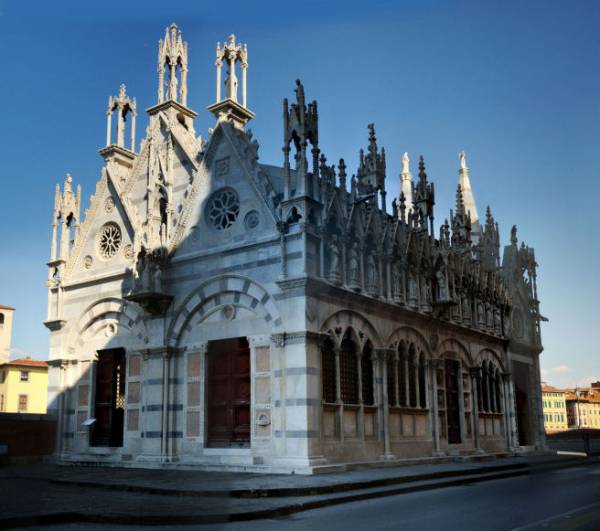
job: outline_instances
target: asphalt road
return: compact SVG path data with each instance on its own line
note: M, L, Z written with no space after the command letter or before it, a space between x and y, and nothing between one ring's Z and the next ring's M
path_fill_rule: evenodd
M280 519L200 526L154 527L150 529L169 529L215 531L259 530L266 531L308 530L312 531L389 530L492 530L527 529L600 530L600 465L575 467L525 476L476 484L408 494L346 504L300 513ZM44 529L76 530L141 529L133 526L78 525L48 526Z

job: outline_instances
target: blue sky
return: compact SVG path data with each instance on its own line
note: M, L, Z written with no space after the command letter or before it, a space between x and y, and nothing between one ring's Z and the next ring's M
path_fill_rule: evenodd
M535 248L539 267L539 291L542 311L551 321L543 326L545 350L541 358L544 379L558 386L600 379L600 322L598 276L600 257L600 37L600 3L593 1L454 1L418 0L371 2L330 1L128 2L27 2L0 0L0 52L4 58L0 87L3 126L0 130L0 179L3 199L0 217L0 303L17 307L12 344L17 351L45 360L49 334L41 324L46 314L46 263L49 255L54 186L68 171L83 188L86 209L103 161L96 152L104 143L106 99L124 82L142 110L156 103L156 45L168 23L177 22L190 46L189 105L199 113L195 127L203 137L215 121L205 108L214 101L214 46L233 32L249 46L249 105L257 116L250 125L261 145L260 162L281 163L282 128L281 99L293 96L294 79L301 78L309 98L319 100L321 148L332 163L344 156L350 170L356 170L359 148L367 146L367 123L375 122L378 140L387 150L389 198L397 194L402 152L408 151L414 163L423 153L429 176L436 183L436 226L442 223L452 206L457 181L458 151L465 150L480 214L490 203L506 244L512 223L519 226L519 237ZM145 129L146 117L138 121L138 140Z

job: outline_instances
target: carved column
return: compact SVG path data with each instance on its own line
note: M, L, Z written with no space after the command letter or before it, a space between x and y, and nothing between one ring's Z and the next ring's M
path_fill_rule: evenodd
M404 375L405 396L404 405L406 406L410 406L410 388L411 388L410 384L409 361L409 355L407 351L403 355Z
M414 375L415 397L415 407L420 407L420 393L419 370L419 356L415 354L415 357L410 361L414 369Z
M481 379L481 367L473 367L469 369L471 381L471 402L473 425L472 424L473 434L473 441L474 447L477 451L481 451L480 443L479 420L479 400L478 395L480 387L479 383Z
M241 63L242 75L242 105L245 109L247 106L247 82L246 84L247 78L247 63L243 62Z
M183 106L187 106L187 67L183 66L181 68L181 75L180 98L180 102Z
M136 114L132 112L131 115L131 151L135 153L135 143L136 123Z
M221 79L222 67L222 63L219 59L215 62L216 70L216 101L217 103L221 101L221 87L222 83Z
M109 111L107 113L107 120L106 141L106 145L109 146L111 141L111 130L112 124L111 126L112 120L112 111L109 107Z
M442 360L438 358L434 358L429 361L431 384L431 406L430 410L432 425L432 429L434 448L433 447L434 455L440 455L440 441L439 416L437 394L437 371L441 364Z
M382 456L383 459L391 459L395 456L391 453L390 444L389 415L389 405L387 383L387 361L389 356L393 355L393 350L389 349L377 349L377 358L380 368L379 372L381 376L382 416L383 431L384 453Z
M124 131L125 125L123 113L124 109L121 107L120 103L116 110L117 112L117 145L120 147L124 147Z

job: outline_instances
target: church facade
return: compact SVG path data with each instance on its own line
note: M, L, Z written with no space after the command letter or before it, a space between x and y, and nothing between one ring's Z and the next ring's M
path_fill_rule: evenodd
M283 103L283 161L281 167L259 163L259 144L246 124L254 117L247 100L248 50L231 36L216 52L216 102L208 107L217 121L206 140L194 132L196 113L187 106L188 46L173 23L159 42L157 103L148 109L149 123L142 144L136 149L136 104L124 87L108 102L106 146L99 151L105 162L85 215L81 216L81 191L69 174L55 195L48 283L48 318L44 323L50 331L49 411L58 416L58 459L147 466L176 464L200 467L308 473L353 462L374 463L419 458L542 450L545 446L538 358L542 350L534 250L517 241L516 226L501 254L499 229L488 207L484 220L479 220L464 153L460 154L456 208L438 230L434 225L435 192L421 156L414 180L407 153L402 157L401 194L389 202L386 196L386 153L378 147L374 126L369 124L366 150L361 150L355 172L342 159L331 165L319 148L317 102L306 102L304 87L297 80L294 99Z

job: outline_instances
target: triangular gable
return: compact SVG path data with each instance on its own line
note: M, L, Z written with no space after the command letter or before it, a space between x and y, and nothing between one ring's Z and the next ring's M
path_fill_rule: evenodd
M111 178L108 170L103 168L101 179L97 183L96 190L90 199L90 206L85 213L85 217L66 264L63 277L63 282L67 283L70 278L83 267L83 261L86 251L91 251L95 244L96 236L93 229L97 229L97 219L101 213L108 211L107 202L109 195L114 202L110 212L116 211L120 220L124 226L127 235L123 234L122 247L133 244L138 223L135 208L128 200L123 200L123 195L118 184ZM106 221L116 221L114 214L108 217Z
M257 163L253 169L241 152L239 143L245 140L232 137L235 133L229 130L231 125L223 123L218 123L213 132L204 152L196 175L183 204L182 212L179 217L175 231L169 246L169 252L174 252L181 244L185 235L191 217L196 211L198 207L198 200L200 191L212 177L211 170L219 144L225 140L229 146L237 164L256 195L262 204L264 211L269 213L273 222L277 223L278 219L274 206L274 187L269 183L265 182L261 183L260 179L268 179L265 173L261 171ZM272 194L268 195L267 189L271 190ZM244 132L238 134L245 137Z

